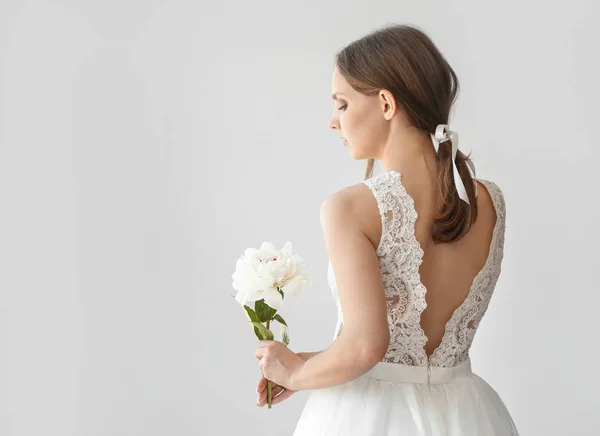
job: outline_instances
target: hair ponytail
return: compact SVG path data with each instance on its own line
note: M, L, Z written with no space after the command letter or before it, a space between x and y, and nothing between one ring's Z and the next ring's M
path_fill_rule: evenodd
M452 160L451 139L440 144L437 155L437 165L438 169L437 188L439 201L436 215L434 217L434 224L432 238L435 243L451 242L461 239L468 231L471 225L475 222L478 213L474 181L467 163L470 159L470 154L466 157L459 149L456 156L456 165L460 176L463 182L470 203L460 200L455 184Z
M430 38L421 30L411 25L389 25L373 32L351 43L338 52L335 58L336 67L354 89L366 95L376 95L381 88L390 91L402 109L408 121L417 129L432 134L430 128L438 125L440 120L448 120L452 106L458 94L459 84L456 74ZM470 156L466 156L458 150L456 157L456 166L465 188L470 204L461 199L455 187L451 143L449 139L440 144L437 157L438 176L437 187L439 202L433 224L433 241L437 243L452 242L463 237L477 217L477 207L474 182L468 167ZM373 176L374 159L368 159L365 175L365 180Z

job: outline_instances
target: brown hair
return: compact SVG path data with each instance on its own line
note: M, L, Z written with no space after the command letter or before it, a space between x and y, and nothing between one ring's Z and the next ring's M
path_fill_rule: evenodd
M387 25L349 44L336 54L335 63L340 72L355 90L366 95L376 95L383 88L392 93L398 106L402 108L409 122L418 129L433 135L438 124L448 124L451 109L459 90L459 81L454 71L429 37L421 29L408 25ZM470 205L459 198L454 182L452 163L451 140L440 143L436 159L438 172L437 187L440 201L434 218L433 241L437 243L454 241L463 237L477 217L477 206L474 183L467 166L471 156L465 156L459 149L456 159L458 171L464 183ZM369 158L364 179L372 178L374 159Z

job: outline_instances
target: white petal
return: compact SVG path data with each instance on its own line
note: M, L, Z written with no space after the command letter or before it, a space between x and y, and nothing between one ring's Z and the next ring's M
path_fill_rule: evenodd
M292 244L290 241L286 241L286 242L283 247L280 251L281 254L286 257L290 257L292 254Z
M259 289L263 289L267 285L273 285L269 280L262 280L262 279L253 268L248 268L242 265L239 269L234 272L232 276L233 280L233 286L235 290L246 292Z
M268 288L273 287L274 282L273 277L269 276L261 276L257 282L256 283L255 288L258 289L262 290Z
M297 255L293 255L292 258L292 262L293 262L299 267L303 266L304 264L304 260L301 256Z
M238 292L236 295L236 301L238 301L242 306L246 304L247 300L246 294L243 292Z
M297 275L282 289L285 296L296 297L302 294L303 292L311 287L311 283L306 277L301 275Z
M277 252L277 250L274 244L270 242L266 242L266 241L262 243L260 247L260 251L266 251L273 252Z
M263 296L266 304L274 309L279 310L283 302L283 298L276 288L271 288L265 291Z
M241 292L245 292L250 289L249 288L247 282L238 280L234 280L232 284L232 287L237 291Z
M246 260L246 261L253 257L256 254L257 250L253 248L247 248L244 252L243 257L242 255L242 260Z
M264 292L260 291L251 291L245 293L247 302L248 301L253 301L251 302L257 301L263 298L264 294Z

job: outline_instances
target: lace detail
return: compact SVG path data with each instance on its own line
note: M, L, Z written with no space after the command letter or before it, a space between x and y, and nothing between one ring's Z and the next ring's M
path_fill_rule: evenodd
M497 217L492 236L488 257L483 267L474 279L470 291L462 305L457 308L446 325L445 332L440 345L431 356L430 361L432 366L448 367L455 366L469 358L469 350L480 322L486 312L500 274L504 251L505 219L505 201L501 190L494 182L478 179L487 189L492 199Z
M426 290L420 279L419 269L424 253L415 235L415 224L418 217L414 202L401 183L401 173L390 171L362 182L369 187L377 201L382 223L382 233L377 251L386 300L388 323L390 330L390 343L383 361L415 366L433 366L448 367L457 365L466 359L478 325L486 311L499 275L503 254L505 219L505 205L501 190L492 182L477 179L489 190L497 215L488 257L484 266L474 279L467 298L455 311L445 327L445 333L439 346L428 359L425 349L427 337L420 325L421 314L427 306L425 298ZM344 321L331 262L329 262L327 278L338 310L338 319L334 335L334 340L339 334Z

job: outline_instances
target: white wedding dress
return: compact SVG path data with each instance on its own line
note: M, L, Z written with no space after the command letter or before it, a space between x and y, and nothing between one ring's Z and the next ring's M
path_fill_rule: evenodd
M428 340L420 325L421 314L426 307L425 296L426 290L420 280L419 269L423 256L423 251L415 236L416 211L413 200L402 185L400 172L389 171L363 181L371 190L377 201L382 221L382 237L377 252L387 300L387 314L390 331L390 343L385 357L365 374L344 384L312 391L297 422L293 436L492 436L519 435L510 414L496 391L481 378L471 371L469 350L477 328L488 306L500 273L503 254L505 226L505 205L502 192L495 183L478 179L487 189L493 201L497 217L487 260L484 266L474 279L467 298L455 311L447 323L441 344L428 359L424 346ZM332 268L329 262L328 281L339 312L334 341L344 321Z

